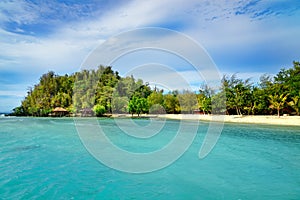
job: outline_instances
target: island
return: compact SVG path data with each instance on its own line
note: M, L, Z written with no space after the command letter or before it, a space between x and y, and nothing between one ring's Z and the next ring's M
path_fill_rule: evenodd
M207 85L203 84L201 88L197 91L184 90L166 91L157 87L153 87L139 79L137 81L133 76L125 77L121 77L118 72L113 70L111 66L104 66L100 65L96 70L83 70L70 75L60 76L51 71L41 76L39 83L30 88L27 95L24 99L19 107L16 107L11 115L19 116L52 117L73 116L77 117L90 116L111 116L115 117L124 116L156 116L175 119L181 119L183 114L188 115L192 115L191 119L207 120L211 120L213 115L226 115L225 121L231 122L254 123L284 124L287 125L299 125L300 99L300 63L295 61L290 69L282 68L275 76L265 75L261 76L259 83L253 83L250 78L245 80L238 78L236 74L230 76L224 75L222 79L222 84L218 90L212 89ZM225 100L224 102L218 101L223 94ZM221 105L226 101L226 106Z

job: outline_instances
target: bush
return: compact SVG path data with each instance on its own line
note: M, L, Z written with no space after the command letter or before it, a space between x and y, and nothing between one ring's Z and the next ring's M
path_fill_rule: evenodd
M103 115L106 111L105 107L102 105L97 104L97 106L96 104L93 108L93 111L97 117L103 116Z

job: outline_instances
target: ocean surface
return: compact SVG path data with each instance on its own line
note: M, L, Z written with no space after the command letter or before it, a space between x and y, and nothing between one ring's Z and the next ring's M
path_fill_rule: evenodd
M221 137L215 147L205 159L199 159L198 154L208 127L208 122L200 122L196 136L190 147L179 159L169 166L154 172L139 174L126 173L112 169L101 163L90 154L82 143L76 129L73 118L25 118L1 117L0 122L0 199L173 199L300 199L300 127L234 124L225 124ZM107 131L107 137L117 146L128 151L137 152L143 152L154 151L162 147L174 137L181 121L171 120L163 121L163 127L158 134L151 138L138 139L125 134L116 125L113 119L100 119L101 128ZM134 122L140 126L147 126L149 119L135 119ZM129 125L126 131L130 131Z

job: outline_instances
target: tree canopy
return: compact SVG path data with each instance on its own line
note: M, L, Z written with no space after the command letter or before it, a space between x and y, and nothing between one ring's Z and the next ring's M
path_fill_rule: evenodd
M142 113L194 113L196 110L201 113L206 114L212 113L213 109L220 113L224 112L225 110L221 110L223 102L219 101L220 97L226 95L226 112L227 114L248 115L280 115L284 113L292 115L300 115L300 62L293 62L293 66L287 69L283 68L273 77L268 75L260 76L260 83L252 83L250 79L243 80L238 78L236 74L229 76L224 75L222 81L222 86L216 90L210 89L207 85L203 85L198 92L190 91L189 90L164 92L156 87L152 89L148 84L139 79L135 80L133 76L127 77L120 77L118 72L114 71L111 66L100 66L95 70L82 70L71 75L67 75L60 76L51 71L41 76L39 83L28 89L27 95L19 107L14 108L13 115L22 116L48 116L55 107L62 107L66 109L71 113L75 115L83 111L91 110L97 116L102 116L106 113L128 113L140 115Z

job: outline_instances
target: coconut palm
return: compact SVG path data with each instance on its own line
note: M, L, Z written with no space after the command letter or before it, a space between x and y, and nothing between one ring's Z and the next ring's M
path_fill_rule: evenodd
M299 96L296 96L291 98L293 100L289 102L288 105L289 105L295 110L297 115L299 115L300 100Z
M278 117L280 117L280 110L284 107L286 100L288 96L287 94L283 94L279 95L277 94L273 94L275 95L269 95L270 108L274 109L274 107L277 111Z

